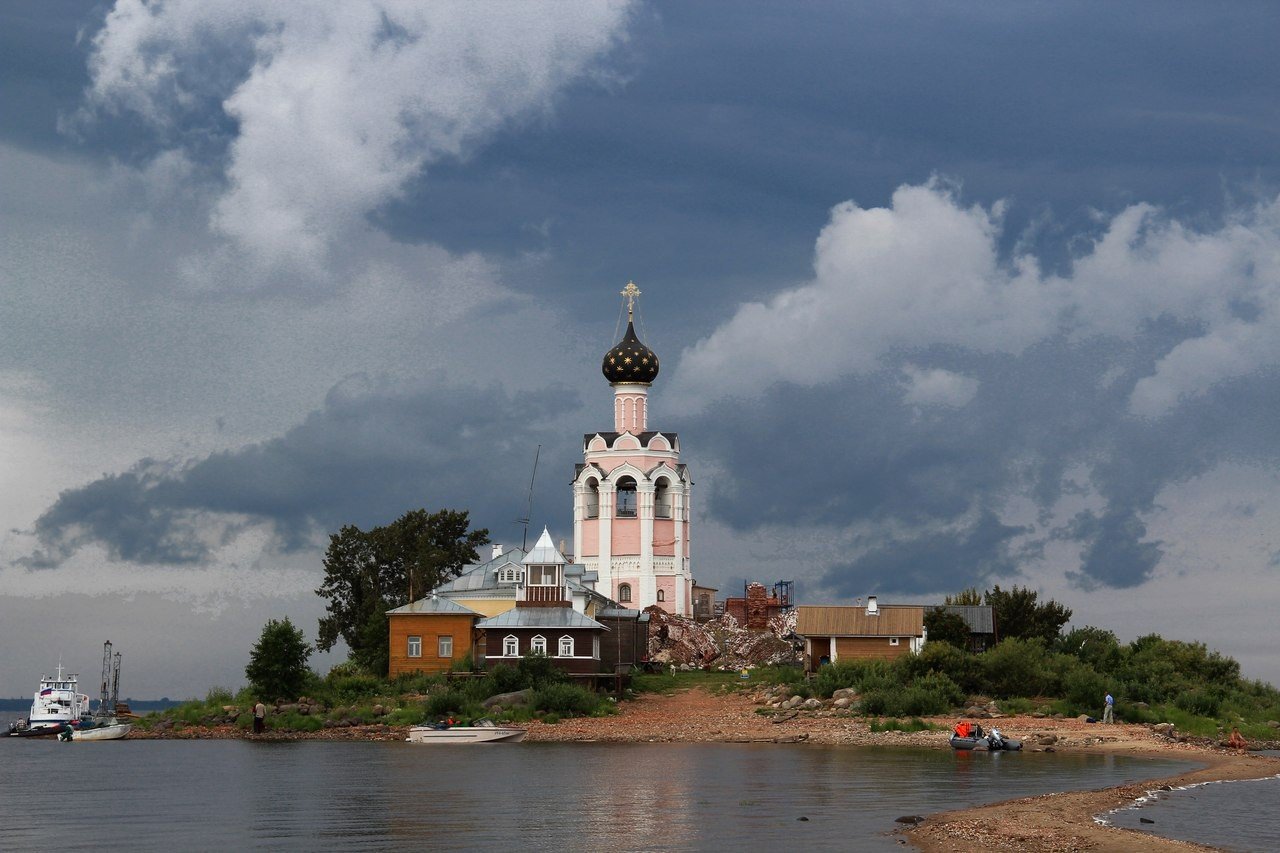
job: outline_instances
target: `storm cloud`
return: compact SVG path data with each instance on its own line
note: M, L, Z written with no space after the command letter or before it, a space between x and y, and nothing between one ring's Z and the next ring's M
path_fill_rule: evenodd
M216 559L218 548L247 528L266 524L274 534L275 546L285 551L313 547L345 523L366 527L386 523L416 507L470 510L473 524L493 527L496 535L511 534L511 522L524 515L531 469L538 444L548 447L542 463L557 471L571 470L554 427L564 413L579 408L577 395L563 388L548 388L537 394L509 394L499 388L436 387L416 389L356 377L331 390L320 409L278 438L199 459L166 463L143 459L130 469L63 492L34 524L41 549L26 562L33 568L54 568L84 546L99 545L112 559L140 564L200 565ZM545 475L534 502L541 514L533 523L565 523L566 506Z

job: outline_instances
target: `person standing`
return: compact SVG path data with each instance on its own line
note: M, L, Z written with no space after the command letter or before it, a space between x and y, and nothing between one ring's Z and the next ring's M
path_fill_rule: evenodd
M1114 706L1114 697L1108 692L1105 697L1104 704L1104 709L1102 722L1108 724L1114 723L1114 718L1113 714Z
M266 709L264 704L259 699L254 706L253 711L253 732L256 734L262 734L265 730L265 717Z

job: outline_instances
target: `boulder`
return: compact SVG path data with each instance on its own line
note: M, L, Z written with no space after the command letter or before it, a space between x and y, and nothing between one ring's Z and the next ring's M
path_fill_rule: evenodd
M1269 720L1265 723L1270 727L1276 729L1280 729L1280 721L1273 720Z
M832 697L834 700L838 700L846 698L853 699L858 698L858 692L854 687L837 689L833 692Z
M855 700L849 697L843 697L834 700L833 707L840 710L845 710L854 704Z
M497 694L486 699L482 702L482 707L490 711L496 705L506 709L527 706L532 702L533 694L533 689L525 689L519 691Z
M803 702L802 707L806 710L819 710L822 706L822 701L816 698L809 698Z
M1034 736L1037 738L1039 745L1049 746L1057 743L1059 737L1055 734L1049 733L1045 733Z

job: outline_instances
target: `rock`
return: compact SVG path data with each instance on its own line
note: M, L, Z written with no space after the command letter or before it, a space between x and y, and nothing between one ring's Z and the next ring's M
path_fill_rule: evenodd
M1150 709L1148 703L1139 701L1131 703L1131 707L1144 711Z
M1280 721L1272 720L1268 720L1265 725L1275 729L1280 729Z
M494 695L488 698L481 703L486 710L491 709L495 706L500 706L504 708L521 707L529 705L532 701L533 689L524 690Z
M843 697L835 700L833 703L833 707L840 710L844 710L849 708L853 704L854 700L848 697Z
M1039 719L1043 719L1048 716L1045 712L1041 711L1035 711L1030 715L1034 718Z
M800 816L795 820L800 821L810 821L808 820L810 819L805 816Z
M1154 824L1155 820L1144 817L1139 818L1140 823L1147 824Z
M1168 722L1151 725L1151 729L1155 734L1171 738L1175 736L1176 732L1174 724Z
M925 817L917 815L907 815L905 816L901 816L895 819L895 823L908 824L914 826L924 821Z
M858 699L858 693L856 688L841 688L833 692L832 697L833 700L838 700L846 698L851 699Z
M1041 745L1048 746L1056 744L1058 740L1057 734L1047 733L1038 736L1038 743Z
M819 699L811 698L806 700L802 703L802 707L806 710L816 710L821 708L823 703Z

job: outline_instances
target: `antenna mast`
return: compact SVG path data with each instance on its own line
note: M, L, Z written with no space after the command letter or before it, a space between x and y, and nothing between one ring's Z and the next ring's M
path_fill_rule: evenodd
M539 444L536 449L533 467L528 493L528 497L526 511L524 517L517 519L517 523L523 525L522 544L522 550L527 551L527 536L529 523L531 518L531 514L533 499L533 490L537 467L540 454L541 445Z

